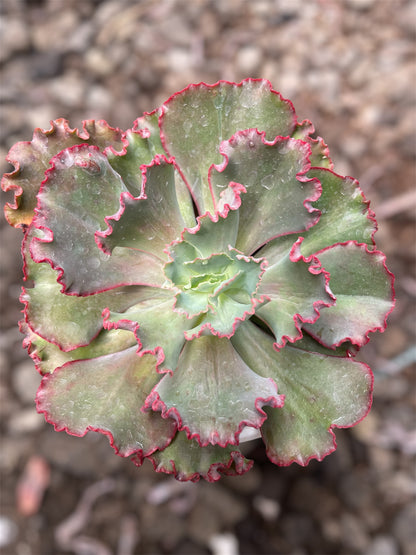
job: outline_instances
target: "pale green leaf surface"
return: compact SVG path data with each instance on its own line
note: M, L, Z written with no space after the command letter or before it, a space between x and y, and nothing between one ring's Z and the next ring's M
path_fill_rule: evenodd
M201 445L216 444L224 446L237 443L239 434L244 426L260 427L264 419L264 414L260 407L264 405L281 406L281 399L272 380L260 377L245 364L227 339L210 336L203 336L186 343L177 369L173 375L167 375L161 380L148 400L147 405L151 403L154 410L162 410L162 414L168 415L177 420L180 429L185 429L189 438L196 438Z
M308 171L308 177L318 179L322 185L322 193L319 199L312 205L321 212L320 221L303 235L305 238L301 246L301 251L304 256L308 256L320 250L339 242L354 241L372 246L372 237L376 229L376 224L368 209L368 204L361 191L356 180L349 177L342 177L326 169L313 168Z
M151 252L162 259L166 259L165 250L168 244L175 240L179 239L185 224L181 214L176 195L175 167L172 163L168 163L165 158L158 158L145 168L145 183L143 189L143 195L140 199L129 196L123 196L121 212L114 219L110 218L108 222L110 229L103 234L98 241L104 245L104 250L111 251L117 246L134 248L139 250ZM188 203L192 208L192 200L188 192Z
M358 245L354 243L349 243L345 245L337 245L316 254L322 264L330 274L330 287L336 298L336 305L323 309L319 320L314 324L305 324L305 329L327 346L337 345L344 341L349 340L354 344L360 346L368 342L368 335L369 331L384 330L386 317L391 311L394 305L392 293L392 276L385 267L385 256L377 251L368 251L364 245Z
M214 254L228 251L229 246L234 247L237 237L239 217L239 211L235 210L230 210L225 218L218 215L213 216L207 214L198 218L198 225L191 229L185 230L182 237L183 240L194 247L198 257L205 258Z
M213 212L214 206L207 180L209 167L213 164L222 162L219 150L221 141L228 140L236 131L251 128L255 128L266 132L267 139L272 140L278 135L290 135L295 125L295 116L291 104L281 98L279 94L271 92L270 82L259 80L247 80L239 85L223 82L210 86L204 84L192 85L185 90L171 97L162 107L161 126L162 140L167 151L175 157L193 193L200 215L208 210Z
M38 412L44 412L48 421L53 421L58 430L65 430L72 434L81 436L91 429L111 434L113 446L120 455L127 456L137 453L145 456L151 454L155 449L166 447L176 430L176 424L171 420L162 419L159 414L140 411L147 395L161 377L155 370L156 360L152 355L138 356L136 346L124 351L89 360L81 360L69 363L52 373L44 376L37 395Z
M231 181L241 183L247 191L241 197L241 206L239 210L240 224L235 247L249 255L268 241L278 236L302 231L313 224L317 217L317 212L307 208L308 200L318 197L319 191L317 181L308 178L304 175L309 168L309 160L310 148L305 142L286 137L278 137L273 144L265 144L262 135L256 130L248 130L236 134L232 139L222 144L221 151L226 157L224 164L211 169L210 179L214 197L218 202L219 194Z
M272 377L278 385L280 393L285 394L285 403L283 408L277 409L266 407L267 419L262 427L262 433L269 458L276 464L285 465L295 462L304 465L312 458L321 459L335 449L334 437L330 429L334 427L349 427L361 420L367 413L371 403L372 375L370 369L364 364L356 362L349 358L331 357L313 352L304 351L296 348L296 343L292 346L287 346L278 352L273 349L273 339L249 321L240 326L231 341L234 346L247 365L260 375Z
M252 462L245 458L240 452L236 446L230 446L223 448L217 445L208 445L202 448L196 440L191 440L187 439L185 432L178 432L172 442L163 451L157 451L150 456L155 468L159 472L164 472L170 474L174 474L175 478L181 481L198 481L200 477L212 482L217 481L223 474L230 475L241 475L248 471L252 466Z

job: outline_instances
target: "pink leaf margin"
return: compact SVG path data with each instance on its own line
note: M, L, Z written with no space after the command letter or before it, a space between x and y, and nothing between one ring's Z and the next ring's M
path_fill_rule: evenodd
M35 400L37 412L44 415L45 421L53 426L55 431L60 432L64 431L69 435L76 437L84 437L90 431L96 432L104 435L108 437L111 446L117 455L123 458L126 458L134 456L134 461L137 466L141 465L144 459L156 451L166 448L173 440L177 432L177 428L175 427L171 436L168 440L165 445L152 448L149 452L145 453L142 449L132 449L125 453L120 453L120 451L115 444L115 440L113 434L108 430L92 426L87 426L84 431L80 433L72 431L67 426L56 423L48 414L48 410L41 407L41 395L46 386L46 383L51 379L56 372L62 371L76 361L69 361L57 369L52 373L43 375L42 381L37 391L36 398ZM135 353L141 358L145 353L144 351L139 352L139 350ZM142 407L140 410L144 412Z
M24 192L21 186L9 181L17 177L22 169L19 161L14 152L23 146L31 147L32 143L48 141L48 137L58 132L62 132L65 134L75 136L80 139L80 144L89 144L84 142L89 140L91 136L89 128L95 125L96 123L105 127L110 131L115 133L122 145L122 149L118 151L112 145L105 147L102 152L106 155L108 151L118 155L126 152L128 144L125 133L118 128L111 127L105 120L86 120L82 121L82 129L74 128L70 128L68 120L63 118L59 118L50 122L51 126L49 129L36 128L31 141L21 141L12 146L6 157L6 161L15 167L11 172L5 173L1 181L1 187L4 192L14 191L14 200L10 203L6 203L4 209L6 219L11 226L15 225L10 222L7 214L7 210L17 210L19 207L19 200L22 196ZM21 227L25 228L25 224L20 224L16 227Z
M163 147L168 154L169 152L165 134L163 130L163 118L166 112L169 108L170 103L179 96L186 92L201 88L205 88L209 90L213 90L223 84L232 86L238 88L242 88L247 83L259 83L263 84L264 88L269 90L269 92L277 96L279 100L286 104L292 117L292 132L297 124L297 118L294 106L290 100L283 98L280 92L274 90L269 80L261 79L247 78L238 83L233 82L226 80L220 80L213 84L209 84L203 81L198 83L188 85L188 86L170 96L162 105L159 109L160 110L159 119L159 125L161 141ZM187 180L180 169L180 173L190 192L191 192L191 188ZM201 212L200 208L193 195L192 196L193 200L200 214ZM152 114L156 112L155 110Z
M255 134L261 138L262 143L266 146L273 146L282 141L289 143L295 143L300 144L309 152L306 156L306 163L304 168L295 175L296 179L301 183L312 183L316 185L314 194L303 201L303 205L307 212L311 214L315 213L316 217L303 229L290 232L294 234L306 231L318 223L321 213L319 209L313 207L311 203L318 200L322 193L322 186L318 178L308 178L307 173L312 167L310 161L312 153L310 144L302 139L298 139L288 136L283 136L277 135L273 140L269 141L266 138L266 132L253 128L249 129L238 131L228 140L222 141L219 148L219 152L224 158L223 162L219 164L212 164L208 171L208 180L210 191L214 206L216 206L215 196L213 192L212 181L211 177L214 170L221 173L225 170L228 165L229 161L228 147L236 143L241 138L247 138ZM268 242L282 235L277 235L266 240ZM239 185L245 189L243 183ZM257 249L264 245L259 245ZM287 235L290 233L285 233L283 235Z
M143 406L143 410L148 411L161 412L161 416L166 419L171 418L177 423L178 431L185 431L189 440L195 439L198 443L200 447L205 447L209 445L217 445L220 447L225 447L229 445L239 445L239 437L241 433L246 426L252 427L259 429L267 418L267 415L262 408L264 406L269 406L273 408L283 408L285 396L277 393L277 387L276 383L272 378L268 378L276 390L276 395L265 398L258 397L254 400L255 408L260 416L260 423L256 426L246 420L242 420L239 424L237 429L233 434L233 438L224 442L219 442L219 433L215 429L211 434L210 439L205 440L201 439L200 434L191 432L188 426L184 425L182 418L178 410L174 407L168 408L156 390L157 384L153 389L147 398Z
M238 451L231 451L228 463L215 463L211 464L207 472L203 474L199 472L195 472L189 475L178 471L176 468L175 462L172 458L169 462L171 466L171 469L159 465L155 460L153 454L147 457L151 462L155 471L159 473L163 473L175 476L173 477L179 481L186 482L198 482L202 476L202 478L211 483L218 481L222 476L228 476L243 475L251 469L254 463L252 460L245 460L243 455ZM235 469L232 468L233 464L235 465Z
M284 462L272 456L266 448L266 453L271 462L280 467L287 467L295 463L299 464L300 466L305 467L313 460L320 462L329 455L336 451L337 447L336 437L334 429L346 429L354 427L363 421L369 413L371 409L373 401L374 379L374 375L370 367L366 364L362 362L356 362L356 364L360 364L367 373L370 380L367 404L364 412L362 416L354 422L350 424L344 425L331 424L327 430L332 436L332 446L325 452L319 455L318 454L312 455L303 460L302 458L288 460ZM264 437L262 432L262 438L264 442Z
M379 257L382 262L383 269L391 284L390 291L390 300L391 306L384 316L383 323L379 326L374 326L365 332L364 336L351 337L347 336L340 341L332 345L327 345L309 331L307 332L319 343L325 347L334 349L338 347L344 342L348 341L354 345L359 349L368 343L370 339L369 333L379 332L382 333L387 329L387 319L394 309L396 304L396 297L394 284L395 282L395 277L393 273L388 270L386 263L386 255L382 252L378 250L370 250L365 243L359 243L356 241L347 241L338 243L317 251L313 256L319 259L319 254L327 251L337 246L342 246L355 245L371 256ZM307 322L311 324L315 322Z

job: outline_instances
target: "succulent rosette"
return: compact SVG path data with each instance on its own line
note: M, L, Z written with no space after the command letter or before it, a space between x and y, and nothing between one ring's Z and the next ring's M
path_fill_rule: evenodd
M160 108L137 119L131 130L123 132L102 122L85 121L81 131L71 129L65 120L55 120L49 130L36 130L31 142L16 143L7 157L16 169L3 177L2 189L15 191L15 201L4 208L10 225L23 228L24 277L30 282L22 291L24 343L43 378L37 396L37 407L56 428L81 437L90 429L107 434L116 452L139 465L149 457L156 470L174 474L179 480L216 480L222 475L243 474L253 464L240 452L240 444L253 430L262 436L269 459L278 465L305 464L312 458L322 459L336 448L333 428L353 426L369 412L373 376L368 366L353 359L372 331L383 331L394 303L391 273L386 268L384 255L374 247L375 218L356 180L334 173L328 149L308 121L298 122L292 104L274 91L268 81L249 79L239 83L194 84L169 98Z

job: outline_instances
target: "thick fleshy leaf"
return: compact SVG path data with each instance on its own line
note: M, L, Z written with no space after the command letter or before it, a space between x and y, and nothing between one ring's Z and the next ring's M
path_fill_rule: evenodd
M308 177L318 179L322 185L322 193L319 199L312 205L321 212L319 222L308 230L306 234L302 234L305 238L300 249L304 256L308 256L320 250L339 242L345 242L351 240L370 245L374 245L373 236L376 230L376 224L374 216L356 180L352 178L340 176L329 170L317 168L313 168L307 172Z
M252 129L236 133L229 141L221 143L220 151L225 157L224 163L210 169L210 184L215 201L218 201L220 191L227 187L230 181L241 183L247 192L241 196L240 221L236 248L249 255L268 241L279 236L302 231L313 225L320 214L309 205L320 196L320 186L318 181L305 176L310 167L309 157L311 152L309 146L306 142L287 137L277 137L271 142L266 142L264 134Z
M89 430L96 430L109 436L111 444L119 454L126 457L131 455L146 456L158 449L163 448L170 442L176 431L176 424L171 420L162 419L158 414L140 411L147 394L161 377L155 370L156 360L152 355L138 355L135 347L123 351L89 360L81 360L69 363L50 374L45 375L37 394L37 403L38 411L44 413L47 421L53 423L58 431L64 430L73 435L83 436Z
M265 418L265 414L261 407L265 405L279 407L283 406L283 399L277 392L275 383L270 378L262 378L251 370L243 361L227 339L210 336L203 336L187 342L181 355L178 367L173 375L167 375L160 381L146 401L146 408L162 411L162 416L173 418L178 424L180 430L186 430L189 439L195 438L202 447L210 444L224 446L231 444L238 444L238 437L245 425L257 428L261 426Z
M316 255L325 269L330 273L330 287L336 298L336 305L323 309L319 320L314 324L305 324L305 329L326 346L337 346L346 340L360 347L369 341L369 332L382 331L386 328L386 318L394 307L393 290L393 276L386 268L384 255L378 251L369 251L366 245L349 242L350 243L336 245L322 251Z
M29 230L25 239L23 251L25 266L25 278L34 281L34 288L24 288L20 299L25 305L25 318L33 331L49 341L59 346L62 350L66 351L88 344L100 331L103 327L103 320L102 313L103 309L109 307L113 310L121 311L136 303L143 297L145 288L138 286L123 287L94 295L83 297L65 295L61 293L62 286L57 281L59 273L46 263L34 263L30 256L27 246L31 238L31 231Z
M213 212L214 206L208 184L208 169L212 164L220 163L219 146L223 140L227 140L239 130L255 128L266 132L266 136L270 141L278 135L289 136L294 129L296 121L293 106L274 91L268 81L248 79L238 84L221 81L214 85L203 84L193 85L174 95L162 106L162 114L160 120L162 142L166 150L174 156L190 187L200 214L208 210Z
M299 241L294 245L289 253L271 266L267 267L262 277L259 285L258 294L266 296L271 300L256 310L256 315L267 322L274 333L278 347L283 346L286 340L293 341L302 336L301 322L314 322L319 318L320 310L324 307L332 305L335 301L328 288L328 275L322 270L317 259L305 259L300 254L299 250L301 242Z
M88 120L83 122L83 128L81 132L70 128L67 121L63 119L52 121L50 130L35 129L32 141L16 143L11 149L8 155L7 160L16 167L14 171L4 175L1 184L4 191L15 191L14 204L6 204L5 209L6 217L11 225L16 227L27 226L32 222L37 201L37 197L45 172L50 166L50 159L68 147L83 143L95 145L100 149L104 150L110 147L116 151L122 151L124 144L122 132L109 126L105 121Z
M201 477L210 482L214 482L220 479L222 475L241 475L248 471L252 466L253 462L246 459L236 447L221 447L217 445L208 445L202 448L196 440L191 440L187 439L185 432L178 432L173 440L168 447L161 451L157 451L149 457L153 464L156 471L174 475L177 480L198 482Z
M273 377L279 387L279 392L285 395L285 405L282 409L264 408L268 416L261 429L269 458L276 464L287 465L296 462L304 466L312 457L320 460L336 448L332 427L349 427L360 421L367 413L371 405L372 377L371 371L365 364L354 361L350 358L332 357L296 348L297 342L277 352L273 347L273 339L250 322L241 325L231 341L246 364L260 375Z
M231 210L221 217L218 213L214 215L208 213L197 218L197 225L190 229L185 229L181 237L182 241L192 246L195 250L192 258L205 258L209 257L213 254L227 252L230 246L234 247L236 241L238 229L239 215L238 210ZM171 250L175 249L174 245Z
M315 139L310 137L315 131L313 124L307 119L296 125L295 129L291 136L294 138L303 140L308 142L311 148L311 153L310 160L311 166L330 169L332 170L333 166L328 147L321 137Z
M59 280L64 286L67 293L85 295L125 285L162 285L165 280L162 270L163 262L153 254L125 248L115 248L110 257L97 247L95 234L105 227L105 218L115 213L119 209L121 195L128 191L117 173L111 168L106 157L97 148L81 145L62 152L52 160L53 166L47 173L47 177L38 196L39 200L33 224L35 228L30 247L32 258L37 262L49 262L53 268L60 270L61 274Z
M143 189L140 198L135 198L130 195L123 195L120 209L116 215L105 220L109 227L105 232L98 232L98 243L103 246L104 252L112 252L115 247L129 247L144 251L149 251L161 258L166 258L164 252L168 244L179 238L185 224L181 214L176 195L175 165L164 157L158 156L148 165L143 167ZM188 192L188 204L192 208L192 199Z
M124 137L125 147L122 152L107 152L108 159L111 165L120 175L123 181L130 192L135 197L140 196L142 189L142 173L140 170L141 165L148 164L158 155L162 155L166 154L160 140L160 134L158 124L159 112L157 111L150 114L146 114L135 121L133 128L126 131Z
M105 311L105 328L127 329L133 331L139 340L143 351L153 351L157 348L163 348L163 365L161 355L158 361L163 369L176 370L179 356L185 342L184 332L195 325L196 319L189 320L185 315L173 310L175 302L174 292L168 290L146 287L148 297L133 305L127 310L121 313L110 311Z
M44 339L33 331L25 321L20 321L20 330L25 336L23 346L27 349L29 354L34 361L37 369L41 374L52 373L55 369L60 367L69 362L77 360L90 359L122 351L130 347L137 346L137 340L135 336L132 332L120 329L108 330L102 330L88 345L76 348L70 351L64 351L54 344Z

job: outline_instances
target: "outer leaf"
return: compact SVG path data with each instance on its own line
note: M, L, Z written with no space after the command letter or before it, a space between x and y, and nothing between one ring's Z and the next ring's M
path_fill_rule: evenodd
M95 293L124 285L162 285L165 280L162 270L163 263L151 253L122 249L115 250L110 257L100 250L95 241L95 233L105 226L105 217L111 215L119 208L120 196L127 191L118 174L111 168L106 157L95 148L83 145L63 151L52 160L53 166L47 173L47 177L39 194L39 203L33 224L36 229L36 236L32 240L30 246L32 257L36 262L48 262L62 273L59 279L67 293L84 295Z
M112 148L121 151L124 145L122 132L118 129L111 128L105 121L88 120L83 122L83 128L81 132L70 128L67 121L63 119L52 121L50 130L36 129L31 142L20 142L15 144L8 154L7 161L16 166L14 171L4 175L1 184L4 191L14 190L15 194L14 204L6 204L5 209L5 215L10 224L15 227L28 226L32 221L37 200L36 198L43 180L45 171L49 168L49 163L52 158L64 149L82 143L92 144L103 150Z
M34 332L66 351L88 344L103 328L102 312L105 307L109 307L113 310L123 311L143 298L145 288L137 286L124 287L86 297L80 297L64 295L60 292L62 287L57 281L59 273L51 268L48 263L34 263L30 256L27 246L31 239L31 228L26 235L23 247L23 254L25 262L25 278L34 281L34 288L23 288L20 299L25 305L25 319Z
M265 134L253 129L237 132L229 141L225 141L221 144L220 151L225 158L223 164L210 168L210 186L216 203L220 192L231 181L241 183L247 191L242 198L242 203L239 209L240 223L236 248L250 255L265 243L278 236L304 231L316 223L319 214L309 203L320 196L320 186L318 181L305 176L310 167L309 158L311 152L308 143L287 137L277 137L271 142L265 141Z
M292 104L284 99L273 89L268 81L248 79L238 84L221 81L214 85L203 84L193 85L174 95L162 106L162 114L160 120L162 142L167 152L174 156L192 192L200 215L208 210L212 212L214 207L207 181L208 171L211 164L220 163L219 145L239 130L254 128L265 131L268 139L274 139L277 135L288 136L294 129L296 121Z
M261 280L258 291L259 295L265 295L271 300L256 310L256 315L265 320L272 330L275 336L277 346L282 347L286 340L294 341L302 337L301 322L315 322L319 317L321 308L334 304L335 300L328 288L328 275L321 268L318 260L312 258L306 259L301 256L299 252L301 241L297 241L286 256L267 268Z
M22 345L28 349L28 353L34 361L37 369L41 374L52 373L55 369L75 360L92 359L101 356L118 352L133 346L137 346L137 340L132 332L124 330L102 330L88 345L65 352L56 345L44 339L33 331L25 321L20 321L20 331L26 335Z
M142 173L139 167L144 164L150 164L153 159L158 155L162 155L166 154L161 143L158 125L159 111L155 111L150 114L146 113L135 121L133 128L125 132L124 136L125 146L122 152L108 152L107 155L111 166L119 173L133 197L134 196L140 196L142 189Z
M281 409L277 410L266 407L267 419L261 429L269 458L276 464L287 465L296 462L304 466L312 458L322 459L335 449L335 437L332 431L332 427L349 427L360 421L367 413L371 405L372 377L371 371L365 364L356 362L349 358L331 357L298 349L296 343L277 352L273 348L273 339L251 323L247 322L241 325L231 341L247 365L262 376L271 376L279 384L279 388L285 396L285 406Z
M161 258L165 258L164 252L167 245L178 238L185 225L181 214L176 195L175 164L162 156L158 156L148 165L143 167L143 184L141 197L135 198L130 195L123 195L121 206L117 214L105 219L109 227L104 233L98 232L98 241L105 252L112 252L115 247L129 247L145 251L149 251ZM191 208L192 201L188 192L188 203Z
M228 444L238 444L238 437L245 425L259 428L265 419L265 413L260 407L266 405L281 407L284 399L277 392L275 384L271 379L259 377L245 364L227 339L222 339L211 336L203 336L186 343L177 369L173 375L166 375L156 387L146 401L146 408L162 411L162 416L173 418L178 424L180 430L186 430L189 439L195 438L202 447L210 444L224 446Z
M366 245L349 242L331 247L320 252L317 256L324 267L330 274L330 286L337 300L334 306L324 309L318 321L313 325L306 324L305 329L326 346L339 346L343 341L348 341L360 347L369 341L369 332L384 331L387 317L393 309L394 303L393 276L386 268L384 255L378 251L369 251Z
M118 454L126 457L131 455L146 456L158 449L163 448L170 442L176 431L176 424L171 420L167 420L154 413L145 413L140 410L147 394L161 377L155 372L156 361L153 355L139 356L134 347L124 351L89 360L82 360L68 363L51 374L44 376L37 395L38 411L44 413L48 422L54 423L55 429L75 435L82 436L89 430L99 431L109 436L112 445Z
M310 159L311 165L316 167L325 168L332 170L333 166L328 147L321 137L315 139L310 137L315 131L314 127L309 120L305 120L300 123L298 123L292 135L293 138L300 139L308 142L311 148L311 155Z
M376 230L376 223L373 212L369 208L369 203L365 198L356 180L349 177L342 177L329 170L313 168L306 174L311 178L319 179L322 184L322 196L312 205L321 212L319 222L304 234L305 239L302 244L301 251L304 256L309 256L317 251L337 243L352 240L369 245L374 245L373 236Z
M201 477L210 482L214 482L220 479L222 475L241 475L248 471L252 466L253 462L246 459L236 447L220 447L217 445L208 445L202 448L196 440L188 440L184 432L178 432L170 445L161 451L157 451L149 457L153 464L156 471L174 475L177 480L198 482Z

